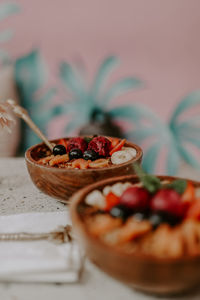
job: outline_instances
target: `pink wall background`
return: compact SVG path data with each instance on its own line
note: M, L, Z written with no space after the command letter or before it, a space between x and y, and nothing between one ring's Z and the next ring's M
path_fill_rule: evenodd
M175 104L187 93L200 87L200 38L199 34L200 24L200 0L125 0L121 1L111 0L59 0L55 1L51 0L17 0L22 8L21 14L11 17L4 24L5 28L9 26L15 28L15 37L5 46L14 57L27 53L34 47L39 47L50 67L51 81L56 77L58 63L62 60L71 60L78 57L84 60L91 77L94 73L97 66L104 56L110 54L115 54L119 56L122 62L116 77L123 75L136 75L146 82L145 87L127 95L125 101L139 101L150 106L155 111L159 113L162 118L167 119Z

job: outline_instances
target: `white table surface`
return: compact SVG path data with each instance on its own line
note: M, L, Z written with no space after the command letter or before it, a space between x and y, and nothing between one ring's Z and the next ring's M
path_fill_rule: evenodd
M104 299L115 300L136 300L157 299L153 296L145 295L141 293L137 292L123 284L115 280L98 270L97 268L87 261L86 264L84 273L80 283L59 285L53 284L34 284L0 283L0 300L36 300L44 299L53 300L55 299L60 300L64 299L83 300L100 300ZM30 179L23 158L0 158L0 215L40 211L61 211L66 209L65 205L43 194L35 188ZM200 174L183 165L178 174L183 177L186 176L190 178L200 178ZM188 295L178 297L172 299L200 299L200 290ZM170 298L161 298L165 300Z

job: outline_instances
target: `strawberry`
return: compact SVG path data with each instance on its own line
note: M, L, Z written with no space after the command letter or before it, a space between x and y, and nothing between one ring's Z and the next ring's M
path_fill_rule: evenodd
M110 156L111 155L115 152L121 150L124 145L126 141L126 139L124 139L120 141L119 142L110 152Z
M191 202L191 206L189 208L187 212L186 218L190 218L200 220L200 199L197 199Z
M65 146L66 150L67 148L68 143L66 139L62 138L64 139L60 139L58 144L60 144L64 146Z
M182 194L182 198L183 202L192 202L195 198L195 188L193 184L191 183L193 182L187 181L187 183L184 193Z
M110 140L111 144L111 149L112 149L119 143L120 139L118 138L106 137Z

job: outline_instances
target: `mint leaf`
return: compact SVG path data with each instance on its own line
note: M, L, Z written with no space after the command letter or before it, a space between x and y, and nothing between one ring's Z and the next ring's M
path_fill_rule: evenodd
M84 140L88 143L94 138L88 137L84 137Z
M155 193L156 191L160 189L161 185L160 179L155 176L151 175L145 175L146 176L142 176L140 179L142 182L144 187L151 193Z
M134 164L134 169L139 178L143 185L150 193L154 193L158 190L159 190L161 186L161 182L159 178L153 175L149 175L144 172L142 168L138 164Z
M163 188L170 189L174 189L177 193L182 194L183 194L185 190L187 185L187 181L183 179L179 179L175 180L171 183L163 185Z

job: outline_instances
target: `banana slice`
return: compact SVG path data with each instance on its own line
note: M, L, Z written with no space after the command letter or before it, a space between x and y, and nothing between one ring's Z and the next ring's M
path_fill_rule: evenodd
M136 157L137 153L136 149L131 147L123 147L122 150L127 151L132 155L132 158Z
M109 186L105 186L102 192L103 192L103 195L106 196L112 191L112 187L108 185Z
M111 157L111 161L112 163L117 165L120 164L124 163L132 159L133 157L131 153L125 150L120 150L122 151L117 151L113 153Z
M103 209L105 206L105 198L101 192L97 190L92 191L91 193L87 195L85 200L86 204L90 205L91 206L95 206L101 209Z
M129 187L133 185L132 183L128 182L127 182L123 184L123 191L124 191Z
M130 182L125 182L127 183L118 183L114 184L111 188L111 190L116 196L120 197L126 189L132 185Z
M111 189L112 193L113 193L117 196L120 197L122 195L123 191L123 183L117 183L113 185Z
M117 183L111 186L108 185L104 187L103 191L102 192L105 197L111 192L117 196L120 197L125 190L132 185L130 182L125 182L127 183Z

